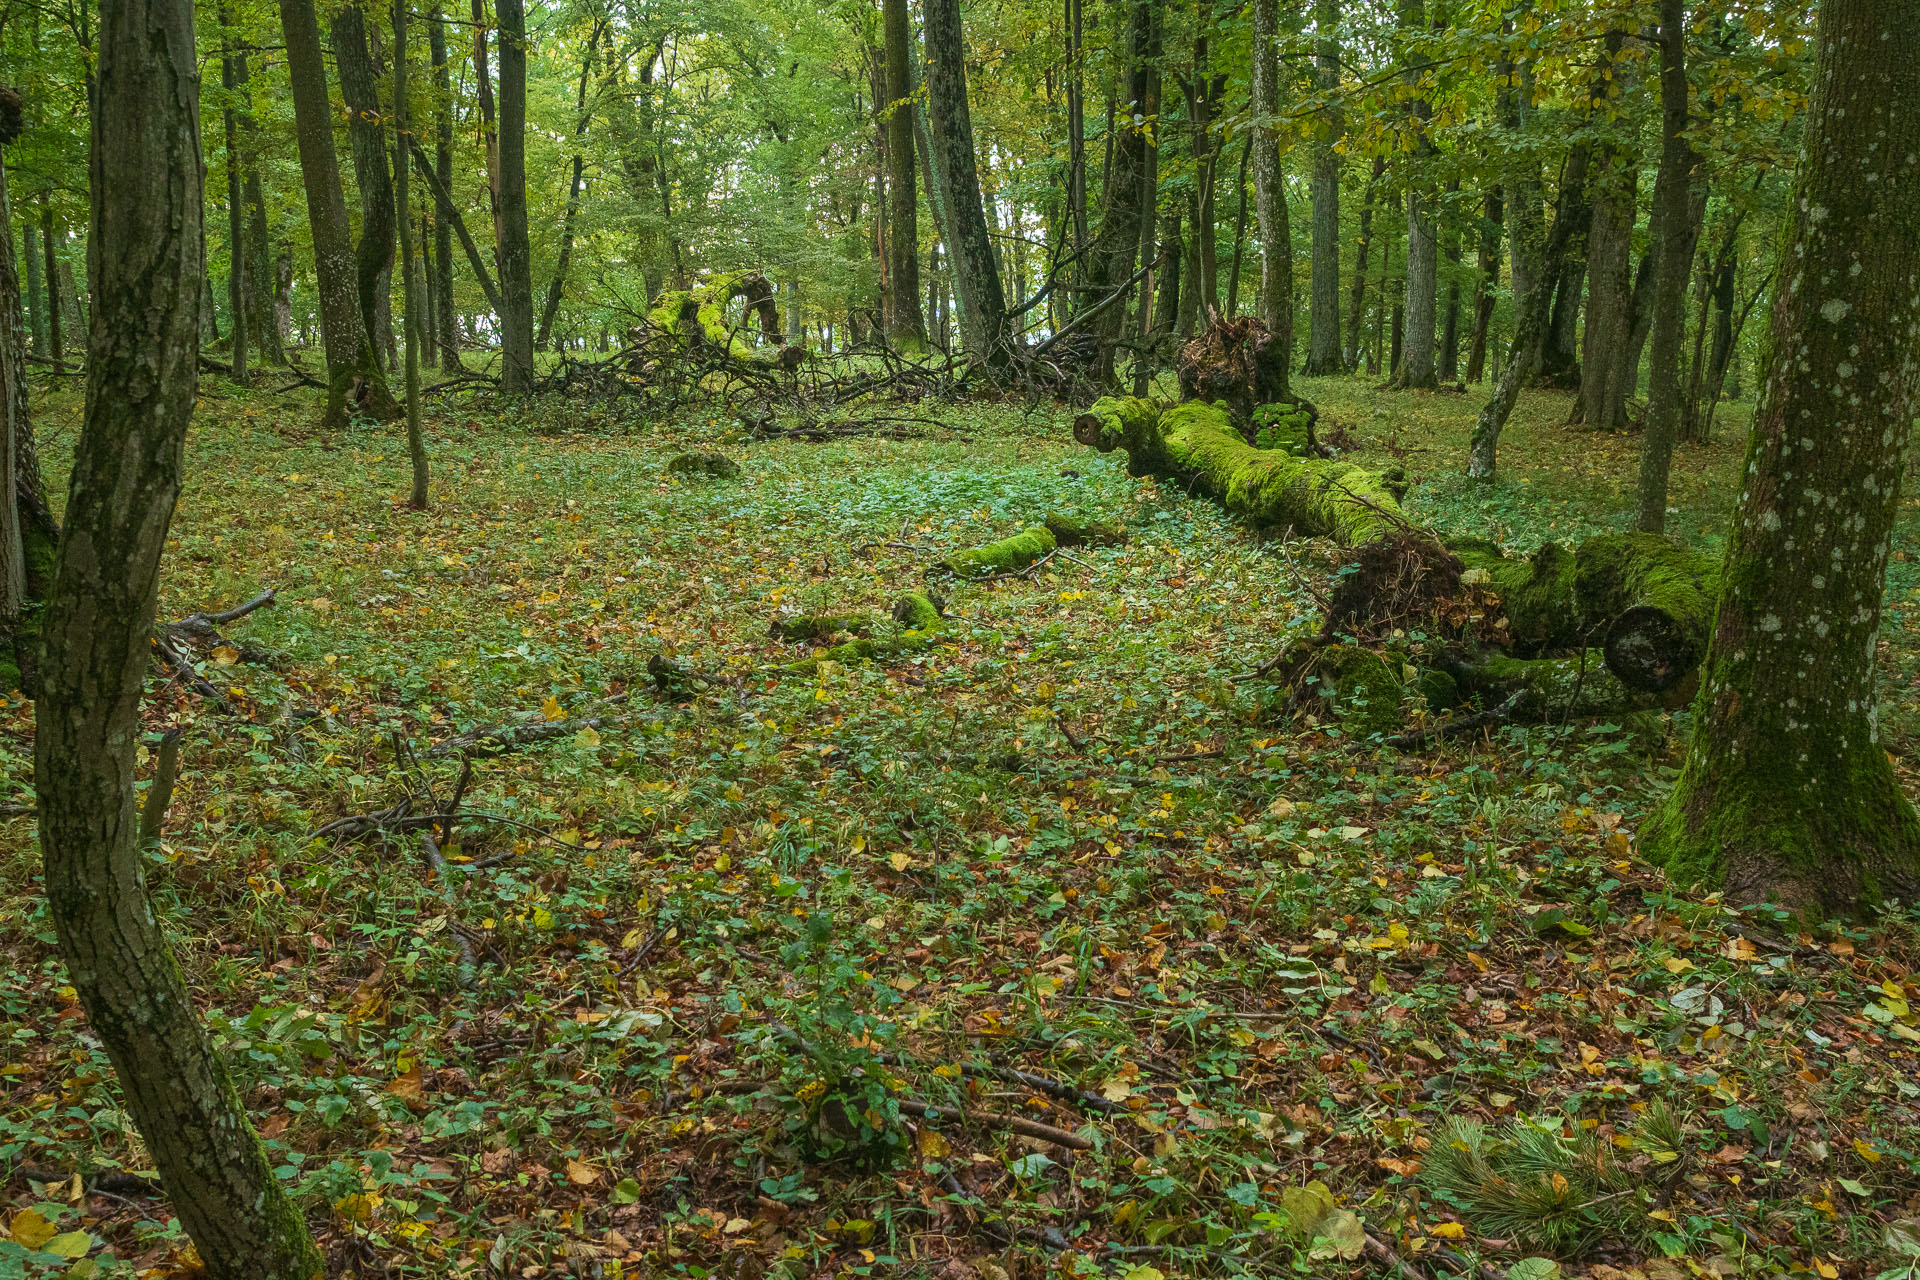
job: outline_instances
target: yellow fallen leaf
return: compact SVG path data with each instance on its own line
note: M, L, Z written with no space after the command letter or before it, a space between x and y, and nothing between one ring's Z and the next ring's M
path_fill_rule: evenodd
M932 1159L942 1158L950 1153L951 1147L937 1130L922 1126L917 1133L917 1144L920 1154L924 1157Z
M1871 1163L1878 1163L1882 1158L1882 1154L1870 1144L1861 1139L1855 1138L1852 1143L1853 1149L1864 1159Z
M569 1158L566 1165L566 1174L569 1181L577 1185L586 1186L594 1184L599 1179L599 1171L577 1159Z
M1455 1239L1464 1238L1466 1231L1465 1226L1458 1222L1446 1222L1428 1226L1428 1235L1437 1238Z
M213 649L211 655L216 665L224 667L236 664L240 659L240 653L236 647L229 645L220 645Z
M29 1209L19 1213L12 1219L9 1229L9 1235L12 1241L30 1250L36 1250L58 1234L56 1228L35 1210Z
M555 722L566 718L566 713L556 697L549 695L542 705L542 713L549 722Z
M1692 961L1683 957L1668 957L1663 963L1668 972L1677 975L1695 967Z
M890 865L897 871L904 871L915 865L912 857L904 852L896 852L889 856Z

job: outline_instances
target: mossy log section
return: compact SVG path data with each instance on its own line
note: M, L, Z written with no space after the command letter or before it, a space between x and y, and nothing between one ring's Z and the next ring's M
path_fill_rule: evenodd
M771 638L789 642L818 640L842 633L860 633L872 625L873 617L864 611L832 614L803 614L774 619L768 631Z
M1128 534L1123 527L1104 522L1083 519L1059 513L1048 514L1044 522L1047 528L1054 536L1058 545L1064 547L1122 545L1128 541Z
M1344 546L1358 547L1413 527L1399 506L1399 478L1344 462L1300 458L1282 449L1262 450L1245 443L1224 407L1195 401L1161 412L1147 401L1132 397L1105 397L1074 419L1075 440L1107 453L1119 448L1127 452L1129 474L1175 479L1217 500L1231 513L1267 530L1291 528L1301 535L1327 537Z
M1516 652L1524 658L1599 641L1607 669L1630 689L1659 694L1680 684L1703 660L1714 617L1720 570L1714 557L1684 548L1657 534L1604 534L1584 541L1573 551L1549 542L1525 560L1508 557L1493 543L1475 539L1449 545L1470 570L1482 570L1504 606Z
M678 454L668 462L666 469L670 474L717 479L733 479L739 477L741 469L738 463L726 455L717 452L699 451Z
M1463 690L1481 695L1482 703L1494 703L1524 688L1528 694L1512 716L1517 721L1550 721L1622 715L1645 710L1684 707L1696 682L1690 681L1661 692L1633 689L1608 670L1601 650L1589 649L1582 655L1529 659L1494 656L1452 673Z
M980 580L1024 570L1054 552L1059 544L1055 534L1045 523L1027 527L1016 534L992 543L954 553L943 560L939 565L960 579Z
M647 313L648 324L655 330L671 335L688 348L722 352L739 362L795 368L804 358L804 347L789 345L780 326L773 285L757 271L718 275L691 289L662 291ZM727 320L726 307L735 297L745 299L743 323L756 322L762 341L757 347Z
M890 613L902 628L895 636L856 639L817 653L812 657L786 665L785 672L797 675L814 675L823 661L845 664L856 664L887 660L927 650L944 639L943 603L929 592L904 592L895 602Z

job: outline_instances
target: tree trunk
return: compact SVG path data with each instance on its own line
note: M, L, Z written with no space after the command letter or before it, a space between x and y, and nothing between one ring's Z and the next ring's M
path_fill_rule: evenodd
M1450 267L1439 341L1437 377L1440 382L1454 383L1459 380L1458 358L1460 303L1459 269L1461 262L1460 232L1456 220L1448 217L1446 227L1442 234L1442 252ZM1450 201L1459 194L1459 180L1451 179L1446 187Z
M1243 148L1236 181L1237 207L1234 237L1225 314L1230 317L1237 315L1248 208L1248 174L1254 139L1250 131L1247 142Z
M889 288L888 335L898 348L918 354L927 350L926 320L920 305L918 203L915 175L913 114L909 100L912 94L912 38L907 0L882 0L885 69L889 251L888 278Z
M1376 188L1385 171L1385 159L1376 155L1369 181L1364 189L1360 214L1353 282L1350 294L1345 351L1345 365L1350 371L1358 368L1360 361L1359 336L1365 308L1367 266Z
M1293 332L1293 300L1290 231L1278 132L1281 126L1278 52L1279 34L1279 0L1253 0L1252 96L1253 162L1256 226L1261 242L1262 269L1257 313L1283 355L1283 367L1290 367ZM1290 398L1283 385L1281 399Z
M43 266L39 249L38 226L30 210L22 220L22 260L26 282L28 330L34 351L43 356L48 353L45 298L43 283Z
M584 155L576 149L573 159L567 200L562 219L559 250L539 322L534 344L536 350L547 349L563 292L574 241L574 225L581 201L584 176ZM588 130L591 118L587 105L587 92L597 45L605 23L595 18L583 59L577 95L575 137L577 146Z
M1340 337L1340 156L1334 147L1344 129L1342 115L1330 102L1315 148L1311 190L1313 224L1309 348L1302 372L1310 376L1338 374L1345 366ZM1316 0L1315 16L1318 89L1330 97L1338 87L1340 52L1337 35L1339 0Z
M1501 238L1504 209L1502 190L1497 184L1486 190L1480 227L1477 268L1474 297L1474 317L1465 380L1470 383L1478 383L1484 376L1491 323L1495 308L1495 292L1499 275Z
M286 365L285 335L276 313L271 238L262 183L252 149L258 135L249 119L243 119L243 149L248 152L244 191L248 219L246 279L249 291L247 324L258 356L266 363L277 366Z
M31 607L46 596L45 563L56 535L42 492L30 414L27 380L27 328L20 304L19 274L10 233L0 245L0 572L0 634L7 651L0 659L0 685L31 692L36 688L37 621ZM14 90L0 88L0 120L20 121L22 104ZM12 214L4 167L0 167L0 222L11 228ZM30 220L24 255L30 274L35 266ZM17 124L0 132L0 144L12 144L18 136Z
M442 370L450 372L461 370L458 316L454 305L453 288L452 230L448 219L435 215L434 271L428 286L436 292L436 317L439 327L438 342ZM436 3L429 24L430 55L433 65L434 86L435 164L437 178L444 189L452 190L452 115L449 61L444 19Z
M386 145L385 121L362 9L350 4L335 12L331 32L342 98L347 110L348 134L361 206L361 233L355 252L356 285L362 321L377 351L386 347L391 335L389 298L395 247L394 195Z
M406 427L411 473L410 507L424 511L429 503L429 465L421 419L420 345L427 326L423 303L425 292L420 286L414 253L409 171L404 146L411 134L408 74L409 5L403 0L397 0L393 6L394 110L396 149L393 182L401 264L404 316L404 374L406 393Z
M222 55L222 85L227 93L227 102L222 112L227 176L227 189L229 256L228 293L231 336L231 368L234 380L246 381L249 341L247 318L247 252L238 130L234 101L240 86L238 67L240 56L229 48ZM223 8L221 16L222 27L231 27L231 16Z
M95 337L90 346L86 411L74 461L67 520L46 617L45 662L36 710L35 777L48 902L71 982L118 1075L125 1109L137 1125L180 1220L214 1280L318 1280L324 1262L270 1167L221 1059L214 1053L164 932L147 898L133 802L140 697L155 609L158 568L180 482L183 444L195 397L203 197L193 8L186 0L123 0L103 7L90 163Z
M1634 157L1622 147L1602 147L1593 182L1594 192L1588 239L1588 303L1581 358L1583 373L1577 404L1579 419L1592 429L1613 430L1625 425L1627 361L1631 324L1631 241L1634 218L1634 185L1638 167Z
M1435 363L1438 292L1437 285L1438 265L1437 236L1430 195L1411 188L1407 194L1408 245L1406 267L1404 342L1399 335L1400 324L1396 323L1396 352L1393 362L1395 387L1402 389L1431 389L1439 384Z
M1920 2L1913 0L1825 0L1820 9L1814 89L1788 220L1765 385L1753 422L1742 489L1731 521L1723 592L1684 768L1645 842L1676 881L1720 884L1730 905L1769 900L1812 914L1845 913L1887 898L1920 901L1920 821L1877 737L1875 645L1908 436L1920 402L1920 370L1911 343L1920 308L1913 284L1920 271Z
M1561 270L1561 265L1580 219L1570 216L1558 216L1543 245L1537 220L1539 206L1523 199L1515 210L1513 257L1516 262L1522 258L1522 245L1541 245L1537 254L1530 251L1525 255L1539 267L1525 300L1517 300L1516 330L1506 363L1491 398L1478 417L1470 440L1467 473L1472 478L1490 481L1496 476L1498 441L1524 383L1530 375L1549 310L1549 293ZM1586 145L1576 143L1569 155L1562 184L1585 184L1590 158Z
M62 299L63 284L56 253L56 238L51 207L47 192L43 190L39 196L42 251L44 256L47 296L48 342L46 353L56 362L64 362Z
M1663 146L1653 198L1662 215L1662 237L1658 244L1651 331L1649 408L1642 444L1636 528L1655 533L1664 529L1671 458L1682 414L1679 365L1684 323L1684 305L1697 231L1692 213L1692 172L1698 157L1685 136L1690 116L1685 60L1686 10L1684 0L1660 0L1661 101Z
M528 51L523 0L498 0L495 7L499 30L499 101L498 178L500 206L498 258L502 312L500 318L504 363L501 387L504 394L530 394L534 387L534 334L530 239L526 187L526 119Z
M321 334L327 368L328 394L322 418L323 429L337 429L347 425L350 398L358 410L389 421L398 414L364 318L356 277L349 219L341 186L333 133L333 114L325 78L325 66L313 0L279 0L295 113L296 133L315 256Z
M925 0L924 9L929 124L933 149L950 214L950 257L955 275L969 281L961 293L966 305L961 318L964 344L970 356L994 369L1005 366L1012 357L1007 307L984 214L967 96L964 34L958 0Z
M1149 137L1145 127L1134 121L1145 118L1149 103L1158 103L1157 28L1153 0L1132 0L1128 27L1127 110L1124 117L1110 109L1099 226L1088 252L1083 287L1075 299L1075 313L1107 303L1111 294L1126 291L1140 254L1142 205L1140 190L1147 167ZM1097 378L1103 384L1113 383L1115 346L1124 329L1127 305L1124 296L1106 307L1088 324L1098 341Z
M1077 258L1070 278L1079 283L1087 277L1084 254L1090 242L1088 212L1084 114L1084 37L1083 0L1064 0L1067 49L1067 64L1065 70L1069 144L1068 202L1072 238L1071 249Z

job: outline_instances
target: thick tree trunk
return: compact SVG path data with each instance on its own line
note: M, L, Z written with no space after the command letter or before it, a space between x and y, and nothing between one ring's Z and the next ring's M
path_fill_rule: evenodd
M1311 191L1313 225L1309 347L1302 372L1310 376L1341 373L1347 362L1343 354L1340 333L1340 157L1335 147L1343 130L1343 116L1330 103L1315 147ZM1338 87L1340 52L1337 35L1339 0L1316 0L1315 16L1318 89L1330 97Z
M1293 305L1291 240L1278 135L1281 126L1278 57L1279 27L1279 0L1253 0L1252 109L1255 136L1253 165L1257 230L1261 241L1262 272L1257 313L1290 365L1293 334Z
M327 370L328 392L321 425L330 431L347 425L350 398L358 411L389 420L398 414L364 319L357 285L349 219L342 190L333 136L333 113L326 84L324 60L313 0L279 0L295 112L296 132L318 276L318 309Z
M929 124L932 144L951 217L949 248L953 271L969 283L961 292L967 304L961 318L964 344L971 357L993 368L1005 366L1012 357L1008 310L984 213L967 96L964 33L958 0L926 0L924 10Z
M161 555L180 482L183 444L195 397L203 197L193 8L186 0L120 0L103 8L91 156L94 315L85 418L74 461L67 518L46 620L45 661L37 713L35 774L47 898L71 982L118 1075L123 1101L208 1272L216 1280L319 1280L324 1262L270 1167L220 1058L213 1051L165 934L147 898L133 802L139 707Z
M1690 120L1689 93L1685 66L1686 10L1684 0L1660 0L1661 101L1663 145L1653 198L1662 218L1662 237L1654 248L1657 255L1651 336L1649 405L1641 455L1636 527L1653 533L1664 530L1671 456L1679 429L1682 410L1679 365L1684 323L1684 303L1697 231L1692 211L1692 173L1698 158L1685 135Z
M1577 403L1579 419L1592 429L1613 430L1625 425L1627 361L1631 324L1631 241L1634 218L1634 186L1638 164L1623 148L1603 148L1595 175L1588 248L1588 303L1582 350L1583 375Z
M43 190L39 196L42 252L44 256L47 296L48 342L46 353L56 362L64 362L62 299L63 284L56 252L56 237L51 206L47 192Z
M1084 286L1075 300L1075 313L1107 303L1111 294L1125 291L1140 253L1142 217L1140 190L1147 168L1149 140L1145 127L1134 122L1136 117L1144 119L1149 102L1157 103L1158 85L1156 30L1152 0L1133 0L1128 25L1127 112L1123 123L1115 123L1116 113L1109 111L1108 149L1099 226L1087 256ZM1125 327L1126 305L1124 296L1105 306L1088 325L1098 340L1098 379L1105 385L1114 381L1114 347Z
M1428 193L1410 189L1407 195L1408 248L1406 266L1404 336L1396 338L1393 385L1400 389L1431 389L1439 384L1435 361L1438 293L1438 259L1436 230Z
M389 298L396 240L394 193L386 148L387 122L380 98L362 9L353 4L340 8L333 18L331 34L343 102L347 109L348 134L361 206L361 231L355 254L356 285L362 321L376 348L385 348L391 333Z
M585 156L577 149L573 159L567 200L562 219L559 250L541 314L534 345L536 349L548 349L554 322L561 301L574 242L574 227L581 201L584 177ZM587 132L592 115L588 108L588 90L596 49L605 24L596 18L593 23L581 70L577 96L575 136L577 147Z
M39 564L51 548L36 520L45 512L32 433L27 384L27 333L20 305L19 275L10 233L0 245L0 570L0 637L8 650L0 660L0 682L9 690L34 688L36 634L30 607L45 596L45 573ZM12 89L0 89L0 144L10 145L18 136L22 119L21 100ZM0 166L0 225L13 225L4 168ZM34 264L30 222L24 257L30 269Z
M907 0L882 0L885 63L889 258L888 269L889 303L887 311L890 339L900 349L918 354L927 348L926 320L920 305L918 206L915 172L911 61L913 46Z
M1920 401L1920 372L1911 337L1920 316L1920 163L1920 4L1912 0L1825 0L1820 9L1817 63L1773 313L1770 363L1750 439L1743 485L1730 527L1723 595L1683 771L1645 842L1677 881L1720 883L1732 905L1769 899L1811 913L1848 912L1883 899L1920 900L1920 821L1877 738L1875 646L1907 442Z
M500 234L498 257L502 311L500 317L503 360L502 392L510 395L531 393L534 387L534 319L526 182L527 80L528 51L523 0L498 0L495 7L499 30L499 154Z
M267 364L281 366L287 364L284 330L278 319L275 300L272 248L264 192L257 164L251 149L257 138L257 131L249 121L243 121L243 147L248 153L244 192L248 221L247 244L248 326L258 357Z

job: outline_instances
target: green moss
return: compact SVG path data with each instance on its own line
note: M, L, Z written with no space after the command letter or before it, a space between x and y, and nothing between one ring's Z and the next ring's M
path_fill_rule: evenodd
M1128 536L1124 528L1109 523L1083 519L1059 513L1047 515L1044 523L1059 545L1068 547L1083 546L1118 545L1127 542Z
M1352 737L1362 738L1394 731L1405 721L1404 682L1398 664L1366 648L1348 645L1330 645L1317 653L1312 670L1315 689L1339 718L1343 730Z
M790 642L823 639L842 632L853 633L865 630L873 623L872 615L862 612L833 614L805 614L777 619L770 626L769 633L772 638Z
M1575 556L1557 543L1545 543L1526 559L1508 556L1498 545L1486 540L1469 538L1448 545L1467 567L1463 582L1483 581L1499 597L1508 619L1508 630L1517 653L1526 656L1580 644L1581 628L1574 601Z
M1456 680L1447 672L1433 668L1420 668L1413 684L1413 691L1423 699L1430 710L1441 711L1450 709L1460 703L1461 697Z
M1311 456L1312 413L1304 406L1291 402L1276 402L1256 407L1251 418L1255 431L1255 446L1264 450L1279 450L1301 457Z
M942 562L946 569L962 579L979 579L1025 569L1056 549L1057 541L1052 531L1044 525L1033 525L1010 537L982 546L955 553Z
M671 474L719 479L733 479L739 477L741 470L738 463L728 456L717 452L697 451L678 454L668 462L666 469Z
M944 625L944 603L939 597L923 591L909 591L896 598L891 610L892 617L905 630L930 632L938 629Z

